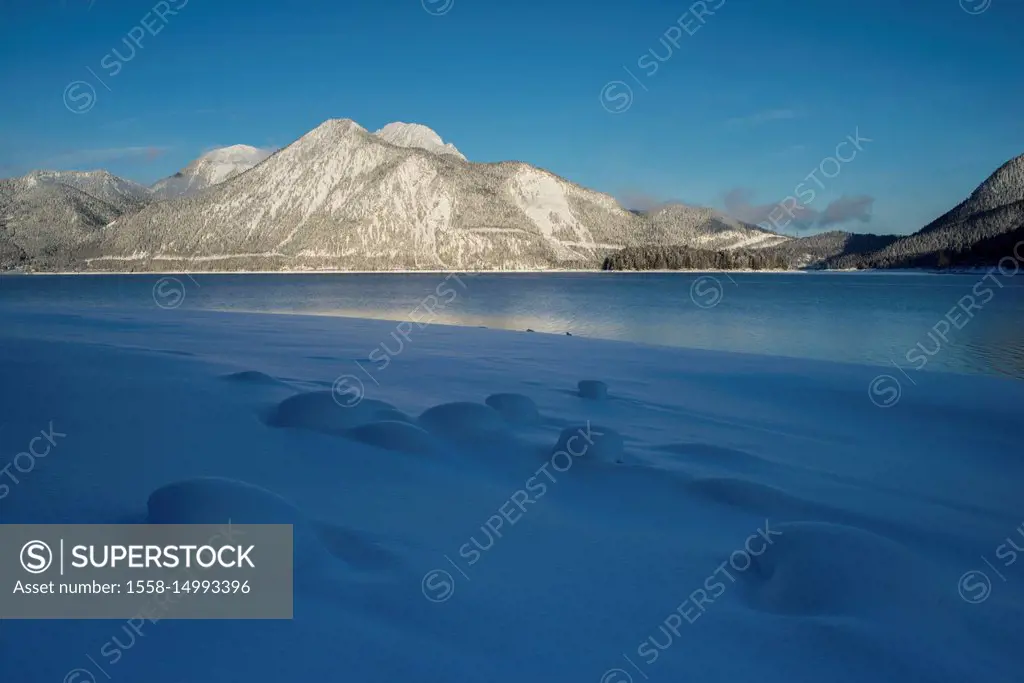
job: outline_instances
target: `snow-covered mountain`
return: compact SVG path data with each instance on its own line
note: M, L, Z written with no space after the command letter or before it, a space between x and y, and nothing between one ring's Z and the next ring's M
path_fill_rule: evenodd
M97 240L101 228L124 213L119 205L127 204L137 207L127 195L120 193L131 189L120 186L112 175L113 182L99 176L82 178L90 174L34 172L23 177L0 180L0 269L29 266L45 269L61 269L75 266L78 249L84 244ZM55 181L53 176L70 177L77 183L87 185L98 182L94 190L112 194L118 205L105 201L68 183Z
M244 174L216 186L198 196L150 205L137 214L123 217L103 230L103 239L89 254L90 268L186 269L538 269L574 266L596 266L607 252L626 246L645 244L686 244L707 232L723 233L718 243L772 243L781 240L705 209L676 205L652 217L625 210L612 197L581 187L541 169L519 162L472 164L450 150L427 143L441 137L412 128L391 128L389 135L370 133L351 120L330 120ZM389 137L411 144L396 145Z
M215 149L202 155L179 172L154 184L151 189L158 198L165 199L191 195L241 174L269 157L272 151L244 145L235 145L227 147Z
M847 253L828 262L829 267L868 267L875 268L898 267L938 267L954 265L977 265L997 263L1000 258L1011 255L1016 242L1024 236L1024 155L1020 155L1003 164L975 189L964 201L917 232L897 239L883 248L869 252Z
M6 182L0 201L0 264L48 268L59 262L62 267L147 270L186 269L366 269L536 269L598 266L607 253L628 246L679 245L721 249L768 247L788 239L704 208L675 204L647 213L624 210L612 197L579 186L542 169L520 162L472 163L435 132L419 124L392 123L372 134L351 120L339 119L326 122L273 156L255 148L239 146L209 152L172 178L149 189L104 173L37 172ZM171 194L173 200L153 201Z
M451 143L445 143L437 133L425 125L412 123L393 122L374 132L378 136L395 146L410 148L418 148L437 153L449 154L465 161L466 157Z
M727 215L709 208L691 206L678 203L671 203L645 214L654 224L671 233L676 243L695 248L707 250L760 249L779 245L790 240L791 238L739 221Z
M621 248L681 246L711 251L762 249L793 264L832 267L875 267L968 264L1005 255L1007 240L1024 237L1024 154L1004 164L959 205L918 232L906 237L863 235L836 232L795 239L743 223L715 210L675 203L645 212L625 210L614 199L522 162L473 163L426 125L395 122L371 133L349 119L331 119L277 153L241 145L211 151L151 190L104 172L37 172L0 182L0 267L160 270L181 269L255 270L540 269L599 266L606 255Z
M1024 153L1006 162L995 171L972 192L970 196L951 210L924 228L920 232L932 232L953 224L965 222L987 212L1024 202Z
M123 213L137 210L154 199L153 194L149 188L129 180L115 176L104 170L98 170L85 172L73 171L51 171L37 170L29 173L21 179L29 188L39 184L48 185L65 185L79 190L113 206Z

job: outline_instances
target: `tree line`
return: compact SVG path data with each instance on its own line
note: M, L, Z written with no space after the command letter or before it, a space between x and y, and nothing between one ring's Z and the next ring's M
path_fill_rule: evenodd
M704 250L681 246L641 246L624 248L607 256L602 265L602 270L752 270L782 270L790 268L783 254L762 251L738 250L722 251Z

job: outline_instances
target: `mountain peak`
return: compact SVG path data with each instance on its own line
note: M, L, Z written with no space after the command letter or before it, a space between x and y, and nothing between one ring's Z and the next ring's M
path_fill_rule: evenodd
M922 229L921 232L929 232L951 224L960 222L971 216L977 216L996 209L1024 201L1024 155L1019 155L1001 165L962 202L951 210Z
M252 146L240 144L230 146L213 149L203 154L200 158L207 159L215 158L220 159L253 157L266 153L262 150Z
M361 131L366 132L366 129L352 119L346 118L332 118L326 120L309 133L323 132L332 131L330 132L348 133L356 131Z
M242 144L238 144L207 151L187 166L170 177L157 182L151 188L160 199L168 199L180 196L186 196L223 182L246 171L266 159L273 151Z
M388 124L378 130L374 134L392 145L409 148L419 148L433 153L450 155L465 161L466 157L451 143L445 143L439 134L427 126L421 124L396 121Z

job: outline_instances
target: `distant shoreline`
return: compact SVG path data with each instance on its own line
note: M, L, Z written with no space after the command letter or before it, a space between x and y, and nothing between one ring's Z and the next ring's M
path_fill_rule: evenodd
M265 271L234 270L222 271L205 270L195 271L170 270L166 271L43 271L26 272L10 271L0 272L0 276L9 274L42 276L101 275L195 275L243 275L332 275L343 274L358 275L459 274L486 275L497 274L505 275L572 274L628 274L649 273L660 274L683 273L769 273L792 274L828 271L786 270L759 270L741 269L719 270L612 270L590 269L547 269L543 270L317 270L299 271L295 270Z
M209 270L187 271L180 270L128 271L0 271L0 276L151 276L248 275L436 275L458 274L481 275L592 274L726 274L730 273L751 274L841 274L852 273L875 274L984 274L996 266L948 269L943 270L922 268L898 269L769 269L762 270L744 269L729 269L719 270L709 269L691 270L679 269L623 270L578 269L510 270L263 270Z

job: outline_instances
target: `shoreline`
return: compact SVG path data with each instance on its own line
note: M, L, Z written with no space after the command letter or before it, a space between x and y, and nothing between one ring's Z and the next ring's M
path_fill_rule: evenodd
M215 270L93 271L0 271L0 277L9 276L161 276L179 275L188 276L211 275L433 275L463 274L474 275L609 274L726 274L730 273L749 274L809 275L818 274L846 274L850 273L919 275L924 274L945 275L954 274L984 274L996 266L944 270L928 269L768 269L764 270L742 269L717 270L713 269L687 270L675 269L627 270L574 269L518 270L298 270Z
M758 271L754 270L657 270L635 271L572 270L520 270L512 271L490 270L477 271L471 270L390 270L386 271L340 270L288 271L189 271L171 270L167 271L124 272L120 271L68 271L52 272L0 273L0 277L8 275L59 276L88 275L181 275L188 276L211 275L417 275L447 275L451 274L474 275L532 275L555 274L658 274L749 273L801 274L814 271L786 270Z

